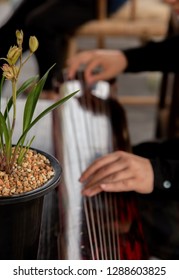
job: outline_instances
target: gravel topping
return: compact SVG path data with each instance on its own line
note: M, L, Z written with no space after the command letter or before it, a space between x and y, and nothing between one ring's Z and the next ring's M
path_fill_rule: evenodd
M6 172L0 171L0 196L10 196L15 195L33 190L40 187L52 177L54 176L54 171L50 164L49 160L43 155L33 150L29 149L23 161L22 165L19 165L15 164L13 170L11 174L7 174Z

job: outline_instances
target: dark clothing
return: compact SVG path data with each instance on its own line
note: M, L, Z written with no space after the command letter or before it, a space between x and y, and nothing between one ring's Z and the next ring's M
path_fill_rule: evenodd
M179 230L179 139L174 139L159 143L143 143L134 147L133 152L138 155L150 159L154 173L154 191L148 195L143 195L137 194L139 204L143 227L150 255L163 259L179 259L179 238L178 234ZM175 36L166 39L160 42L150 42L144 46L138 48L130 49L124 51L128 61L128 66L125 72L155 71L179 73L179 36Z
M138 145L133 148L133 152L136 154L150 159L153 167L155 180L154 182L155 190L161 194L161 191L168 195L171 195L168 193L173 193L175 198L177 199L176 194L179 193L179 139L172 139L170 140L154 142L149 142L143 143ZM164 183L165 181L170 182L170 188L168 184L168 190Z
M174 36L159 42L150 42L144 46L124 50L124 54L126 55L128 62L128 66L125 71L126 72L154 71L171 72L179 73L179 36Z
M67 37L73 33L79 26L92 19L96 19L96 0L64 0L66 1L58 0L23 0L9 19L0 29L0 57L5 57L9 49L10 45L16 44L15 32L17 28L23 31L25 35L24 46L23 44L24 51L28 50L28 40L30 35L38 37L39 43L39 48L35 54L38 65L40 78L55 62L56 65L50 72L46 83L44 87L46 89L53 89L53 78L62 75L62 69L66 60L67 42ZM124 0L109 0L109 10L112 12L123 4Z
M161 259L179 259L179 239L178 235L179 229L179 160L179 138L162 142L149 142L138 145L133 148L133 152L136 154L150 159L154 170L154 190L152 194L146 195L137 194L144 231L150 254Z

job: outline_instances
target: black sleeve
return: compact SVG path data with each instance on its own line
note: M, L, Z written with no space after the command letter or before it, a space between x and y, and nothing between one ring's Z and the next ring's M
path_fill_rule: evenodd
M157 191L164 191L165 194L179 192L179 138L173 138L175 139L170 139L163 141L156 141L144 142L137 145L133 146L133 153L139 156L149 159L152 165L154 174L154 189Z
M158 158L150 160L153 168L154 174L154 188L157 188L155 189L171 192L179 192L179 161L177 160L169 160Z
M178 71L179 73L179 36L174 36L159 42L150 42L144 46L136 48L128 49L127 49L123 51L127 58L128 62L128 66L125 71L126 72L131 72L150 71L173 72L177 73Z

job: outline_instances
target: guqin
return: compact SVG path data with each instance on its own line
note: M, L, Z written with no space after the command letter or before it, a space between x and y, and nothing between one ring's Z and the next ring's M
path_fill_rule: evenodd
M62 88L67 92L71 92L80 88L80 93L65 104L62 109L54 111L54 130L56 134L56 155L62 164L63 170L63 181L59 188L59 210L60 216L59 253L59 258L72 260L79 259L105 260L130 259L147 259L147 250L142 230L139 213L137 207L134 193L102 193L90 198L82 197L81 192L82 186L78 180L83 170L95 159L100 156L119 149L130 151L130 144L125 115L124 111L120 104L114 98L109 95L110 89L109 83L103 82L99 82L94 89L88 89L83 82L75 81L65 82Z

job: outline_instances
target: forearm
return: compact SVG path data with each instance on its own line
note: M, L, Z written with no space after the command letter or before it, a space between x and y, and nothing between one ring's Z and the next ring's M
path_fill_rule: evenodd
M151 71L174 72L179 72L179 36L175 36L167 39L160 42L149 42L147 45L137 48L123 50L128 62L128 65L124 72L132 72Z

